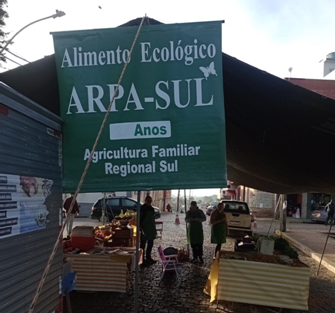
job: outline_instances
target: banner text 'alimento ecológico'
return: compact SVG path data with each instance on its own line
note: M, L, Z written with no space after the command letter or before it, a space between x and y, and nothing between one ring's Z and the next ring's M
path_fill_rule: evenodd
M98 145L81 191L86 192L100 192L130 190L188 189L225 187L227 183L225 127L222 74L221 37L221 22L198 23L143 26L141 30L129 63ZM114 94L121 72L130 52L138 27L120 27L120 28L53 33L61 103L61 116L64 121L63 134L63 162L64 192L74 192L79 181L108 106Z

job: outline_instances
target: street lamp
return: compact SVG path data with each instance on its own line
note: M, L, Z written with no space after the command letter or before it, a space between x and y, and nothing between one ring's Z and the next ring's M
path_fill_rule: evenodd
M8 40L4 47L1 49L0 54L1 56L3 52L7 47L20 32L31 25L36 23L50 18L54 18L61 17L65 15L65 12L57 10L56 9L56 13L52 15L39 19L28 24L22 28L16 33L14 35L10 40Z

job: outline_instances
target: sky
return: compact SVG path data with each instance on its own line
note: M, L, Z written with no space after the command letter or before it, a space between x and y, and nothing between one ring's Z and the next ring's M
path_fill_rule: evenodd
M98 28L112 28L131 20L145 15L165 23L176 23L221 20L225 20L222 29L222 50L226 53L265 71L282 78L290 76L288 69L292 66L292 77L307 78L321 78L321 66L319 62L329 53L335 51L335 38L332 33L335 28L335 19L333 15L335 4L335 0L279 0L275 1L261 0L215 0L197 1L185 0L181 1L172 0L168 2L143 0L114 1L108 0L46 0L38 0L20 1L9 0L7 9L9 16L5 30L9 33L8 39L24 26L36 20L53 14L56 9L64 11L66 16L37 23L24 30L15 38L14 43L11 47L11 51L31 62L53 53L53 43L50 31L76 30ZM7 69L18 66L8 61ZM27 63L14 59L22 65Z
M197 189L195 190L191 190L191 196L201 197L206 196L210 196L215 195L219 196L219 189ZM172 195L177 196L178 192L178 190L172 190ZM190 194L190 190L186 190L186 197L188 198ZM184 195L184 190L180 190L180 196L183 197Z
M265 71L282 78L290 76L288 69L292 67L292 77L307 78L322 78L322 73L320 61L329 53L335 51L335 39L333 35L335 27L335 19L333 15L335 7L335 0L211 0L201 1L181 0L159 1L141 0L116 1L106 0L28 0L8 0L7 10L9 14L6 24L5 31L9 33L8 38L12 37L21 28L38 19L54 14L56 9L64 11L66 15L60 18L46 20L30 26L17 36L11 46L11 51L31 62L42 58L47 55L53 54L53 41L50 32L59 31L104 28L112 28L139 17L148 16L164 23L177 23L222 20L226 21L222 26L222 51L240 60ZM209 195L219 193L215 190L198 190L196 195ZM16 67L9 60L2 71ZM8 55L22 65L27 63Z

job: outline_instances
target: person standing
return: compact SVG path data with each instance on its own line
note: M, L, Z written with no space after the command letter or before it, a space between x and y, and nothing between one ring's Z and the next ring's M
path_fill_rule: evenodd
M226 215L224 212L224 207L222 202L220 202L217 207L217 209L211 214L210 221L211 226L212 224L211 233L211 242L212 244L216 244L215 253L215 257L220 250L221 250L222 244L226 243L226 238L228 231L228 227L227 222Z
M154 209L151 204L153 199L148 195L145 199L145 203L141 206L140 211L140 222L141 238L141 242L140 247L145 255L146 258L143 263L149 265L154 264L158 261L152 259L151 254L154 242L157 237L157 233L156 229L154 213L155 213ZM147 249L145 249L147 243Z
M329 225L328 224L330 220L330 225L332 225L334 221L334 216L335 208L333 198L328 205L327 204L326 209L328 213L327 218L325 224L325 225Z
M67 217L67 230L68 236L70 236L72 231L74 219L75 215L79 215L79 207L77 202L76 200L72 208L71 212L69 212L72 201L74 197L74 194L70 194L72 195L66 199L63 205L64 210L65 209Z
M186 214L185 220L188 225L188 241L191 245L192 248L193 258L191 261L193 263L197 262L199 258L200 263L204 264L203 257L203 243L204 239L202 222L206 221L206 217L202 210L197 207L197 202L192 200L190 210Z

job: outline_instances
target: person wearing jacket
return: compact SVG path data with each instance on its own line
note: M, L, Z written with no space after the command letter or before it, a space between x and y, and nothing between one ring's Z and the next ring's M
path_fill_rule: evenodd
M63 205L64 210L65 209L67 216L67 232L68 236L70 236L72 231L74 219L75 215L79 215L79 207L77 202L76 200L72 208L71 212L70 213L70 208L74 195L75 194L71 194L71 196L66 199Z
M228 232L228 227L227 222L226 215L224 212L224 206L222 202L220 202L217 207L217 209L211 214L210 221L211 226L212 224L211 231L211 243L216 244L215 253L215 257L217 254L221 249L222 244L227 242L226 241L226 237Z
M153 264L157 262L156 260L152 259L151 254L154 242L157 237L157 234L155 222L155 213L154 209L151 204L153 199L148 195L145 199L145 204L142 205L140 209L140 220L141 240L140 247L143 251L143 253L146 257L143 263L149 265ZM145 249L147 243L147 249Z
M190 210L186 214L185 220L188 225L188 241L192 248L193 258L191 262L194 263L198 261L203 264L204 263L203 258L203 243L204 239L202 222L206 221L206 217L202 210L197 207L197 202L192 200Z
M335 208L333 198L328 205L327 204L326 209L328 213L327 218L325 222L325 225L327 226L329 222L331 226L334 222L334 216Z

